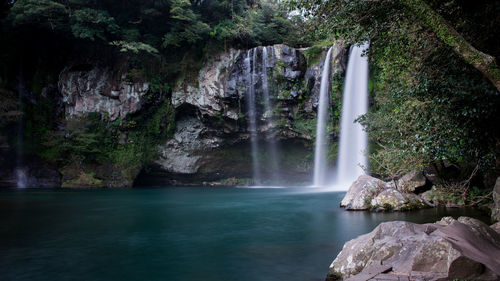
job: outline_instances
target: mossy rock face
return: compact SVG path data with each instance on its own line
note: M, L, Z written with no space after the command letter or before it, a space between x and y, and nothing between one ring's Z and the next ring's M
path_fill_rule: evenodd
M61 172L63 176L62 183L62 188L113 188L132 187L134 179L139 172L139 169L129 170L131 169L121 169L118 167L107 164L97 165L86 164L80 165L71 164L62 168Z
M206 151L193 152L187 161L193 162L188 173L183 170L169 171L165 169L157 163L142 170L135 182L135 186L166 185L213 185L236 186L251 184L253 174L251 153L249 141L242 142ZM260 184L272 184L295 185L304 184L309 181L312 167L312 151L304 142L291 140L280 142L278 155L280 164L277 171L273 166L266 141L262 140L259 144L259 165L263 182ZM184 158L185 153L174 156Z
M79 175L75 178L70 179L63 182L62 187L65 188L95 188L104 187L103 182L102 180L98 179L96 179L93 173L86 173L82 170Z

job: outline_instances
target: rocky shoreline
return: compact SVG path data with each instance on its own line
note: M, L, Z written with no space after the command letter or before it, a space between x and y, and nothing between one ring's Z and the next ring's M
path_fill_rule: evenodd
M372 231L347 242L330 266L326 281L341 280L488 280L500 280L500 221L490 226L474 218L462 217L455 219L451 217L445 217L436 223L418 224L400 221L383 222ZM362 175L352 184L341 203L346 210L394 211L404 211L434 207L442 203L436 195L436 189L422 172L412 172L396 181L386 182L367 175ZM493 189L493 202L490 206L493 221L499 221L500 199L500 176ZM457 207L456 205L444 204L448 207Z
M401 221L386 222L379 225L371 232L354 239L346 243L342 250L330 266L326 281L341 280L493 280L500 280L500 223L489 226L478 220L467 217L461 217L456 220L451 217L445 217L436 223L424 224L418 224Z

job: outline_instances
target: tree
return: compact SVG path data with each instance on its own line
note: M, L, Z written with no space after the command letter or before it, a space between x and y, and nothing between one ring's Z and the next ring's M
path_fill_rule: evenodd
M416 20L416 25L429 27L437 38L450 47L465 61L477 69L500 91L500 67L493 56L484 53L478 50L469 42L448 22L426 2L422 0L383 0L377 1L371 0L355 1L333 0L318 2L307 0L290 0L289 3L292 8L298 8L305 11L306 15L311 15L317 18L319 27L325 29L333 27L337 32L344 33L347 29L351 34L366 40L385 32L389 27L402 21L406 22L410 19ZM448 4L454 4L454 1L448 1ZM408 27L403 25L402 29Z
M69 18L69 13L64 5L55 1L45 0L17 0L9 12L8 18L14 26L36 26L38 25L53 30L65 28Z
M291 1L292 7L302 9L303 15L324 35L344 39L351 43L370 41L371 94L374 101L369 113L359 119L365 126L374 145L370 155L372 171L393 176L417 167L443 162L455 165L480 164L482 173L495 173L495 162L499 155L498 146L500 135L496 128L499 121L500 95L494 76L497 68L492 56L482 53L472 46L469 42L494 55L499 55L500 51L497 39L500 35L498 14L500 10L500 2L481 0L471 9L467 1L460 0L440 1L405 0L353 1L332 0L326 1Z
M71 29L73 34L76 38L87 39L93 41L98 38L106 42L108 35L114 35L119 32L120 28L116 23L114 18L110 16L108 12L103 10L99 10L88 8L84 8L75 11L71 18L72 22Z
M211 27L199 20L199 16L191 9L191 3L187 0L171 0L170 16L174 22L172 29L163 38L163 46L166 47L171 46L180 47L184 43L193 44L200 40L209 33Z
M500 68L493 56L484 53L478 50L461 35L444 19L427 4L422 0L402 0L404 4L410 8L423 22L433 30L437 37L454 50L460 57L480 71L487 79L491 81L496 88L500 91Z

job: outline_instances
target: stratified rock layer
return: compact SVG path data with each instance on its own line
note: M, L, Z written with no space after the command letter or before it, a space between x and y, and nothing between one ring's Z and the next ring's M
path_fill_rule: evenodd
M140 110L145 96L149 90L149 83L145 82L135 82L127 81L126 74L118 77L118 73L108 68L91 65L79 65L65 68L61 73L59 79L59 90L62 94L65 107L66 117L79 117L95 112L106 115L112 121Z

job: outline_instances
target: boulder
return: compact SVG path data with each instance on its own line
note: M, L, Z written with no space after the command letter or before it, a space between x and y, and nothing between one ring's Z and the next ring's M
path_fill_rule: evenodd
M409 192L414 192L420 188L424 187L426 184L426 178L424 175L422 171L413 171L405 175L398 180L397 181L397 189L402 192L408 193Z
M366 175L361 175L351 186L343 199L341 203L341 207L346 207L347 210L368 210L368 209L376 211L405 211L430 207L433 205L419 196L413 193L403 192L395 188L392 182L385 182L379 179Z
M498 177L496 181L495 185L493 189L493 204L491 210L492 208L492 219L496 221L500 221L500 177Z
M419 196L415 194L411 193L402 193L395 189L389 188L382 191L376 196L371 200L370 205L371 204L370 208L377 210L383 210L392 211L390 210L399 211L404 211L429 207L429 205Z
M500 222L498 222L494 224L490 226L490 227L498 233L500 233Z
M386 183L379 179L366 175L362 175L357 178L350 187L347 193L341 202L341 207L344 207L348 210L366 210L370 208L372 199L382 190L386 188Z
M341 276L346 279L352 277L355 281L357 275L372 271L374 266L384 265L383 273L397 278L397 275L403 275L412 280L450 280L454 279L497 280L500 276L500 235L484 223L470 218L461 218L457 220L447 218L439 223L429 224L416 224L402 221L386 222L379 225L371 232L347 242L330 266L327 280L334 280L334 276Z
M376 208L380 207L389 210L400 210L402 206L404 206L407 201L405 197L396 189L389 188L384 190L372 199L370 203L372 208Z

